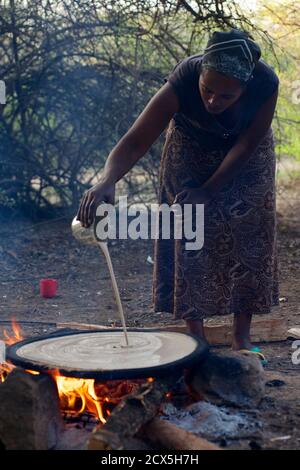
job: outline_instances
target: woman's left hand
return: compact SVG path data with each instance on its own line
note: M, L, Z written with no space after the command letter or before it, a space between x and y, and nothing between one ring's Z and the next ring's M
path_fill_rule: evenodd
M187 188L177 194L173 202L173 204L189 204L187 203L194 204L203 204L207 202L211 199L211 197L205 189L201 188Z

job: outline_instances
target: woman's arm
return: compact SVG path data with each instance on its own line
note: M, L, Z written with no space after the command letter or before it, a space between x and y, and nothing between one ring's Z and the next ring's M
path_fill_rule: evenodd
M167 126L172 117L179 109L179 105L178 98L170 84L166 83L153 97L128 131L120 140L110 153L105 164L103 178L111 182L115 183L124 176L147 151L160 135Z
M242 132L234 146L230 150L220 165L212 176L202 185L201 189L208 193L210 198L215 196L222 188L227 183L239 173L243 165L244 165L265 135L271 125L277 101L278 93L278 89L259 109L252 124L243 132Z
M80 204L77 215L77 219L81 221L83 226L87 227L92 224L97 206L102 201L114 204L115 183L121 179L148 150L167 126L174 114L179 111L179 101L175 92L170 84L166 83L152 98L126 134L120 140L110 153L105 164L103 173L99 182L85 193Z

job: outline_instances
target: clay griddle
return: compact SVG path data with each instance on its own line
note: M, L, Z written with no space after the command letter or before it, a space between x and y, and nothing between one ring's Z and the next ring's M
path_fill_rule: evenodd
M14 365L27 369L42 372L58 370L61 375L82 378L93 378L101 380L129 379L165 376L191 366L205 357L208 351L207 343L190 334L149 329L128 329L129 347L126 347L123 332L120 328L110 330L98 330L62 332L57 332L53 335L48 335L30 338L16 343L8 347L6 359Z

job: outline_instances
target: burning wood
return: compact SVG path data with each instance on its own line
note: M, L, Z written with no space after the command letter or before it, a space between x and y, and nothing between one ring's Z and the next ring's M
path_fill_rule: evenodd
M166 398L171 396L167 392L170 388L170 384L166 381L164 382L160 380L141 386L139 390L122 401L113 411L107 423L101 427L95 429L88 443L88 450L129 450L133 448L136 450L142 448L141 443L143 438L157 449L162 448L172 450L221 450L218 446L185 430L180 428L173 424L162 420L158 417L161 405ZM135 447L131 447L133 437Z
M94 432L88 443L88 450L117 450L127 449L128 440L137 434L140 429L144 425L157 415L161 404L164 399L169 388L168 382L160 380L161 381L149 381L147 384L141 385L137 392L132 394L121 401L117 407L113 410L107 423L101 427L98 427Z

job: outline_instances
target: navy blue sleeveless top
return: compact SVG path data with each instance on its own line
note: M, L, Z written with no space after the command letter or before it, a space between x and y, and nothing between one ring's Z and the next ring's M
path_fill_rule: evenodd
M199 78L201 71L202 54L198 54L186 58L179 62L168 76L164 78L165 82L169 82L175 91L178 97L180 106L179 112L174 115L175 123L181 126L186 132L204 145L207 149L222 148L229 149L235 142L239 134L251 124L259 108L276 90L279 84L279 80L273 68L260 59L253 72L252 79L249 81L245 90L239 99L241 100L240 114L233 127L229 128L219 123L212 113L208 113L203 103L199 89ZM225 112L221 114L226 118Z

